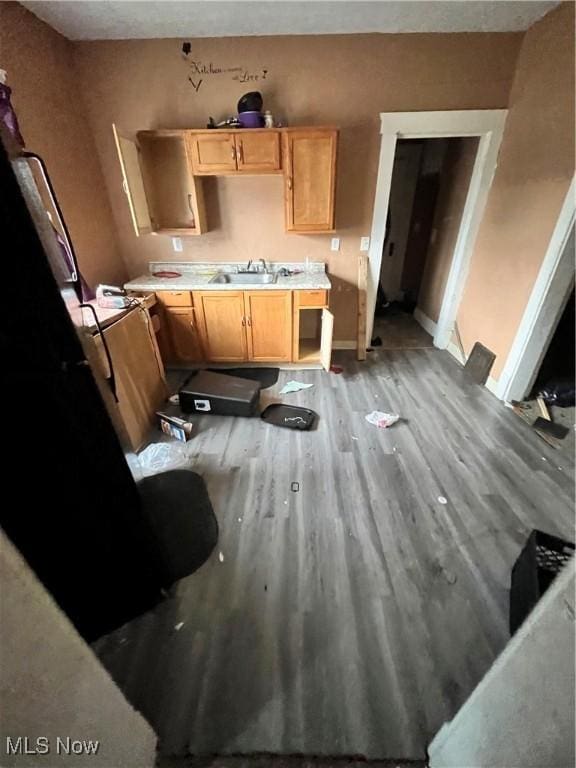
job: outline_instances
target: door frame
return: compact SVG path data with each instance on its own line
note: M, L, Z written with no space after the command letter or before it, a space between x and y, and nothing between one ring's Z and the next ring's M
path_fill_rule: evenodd
M479 137L479 144L466 200L434 337L434 345L440 349L448 348L468 271L475 240L495 171L508 109L493 110L468 110L380 113L381 129L381 144L370 242L367 297L366 347L370 346L373 331L374 315L383 251L396 145L398 139L470 137Z
M538 371L574 285L575 267L574 262L576 203L576 177L573 177L533 288L504 367L498 381L495 393L500 400L521 400L530 392Z

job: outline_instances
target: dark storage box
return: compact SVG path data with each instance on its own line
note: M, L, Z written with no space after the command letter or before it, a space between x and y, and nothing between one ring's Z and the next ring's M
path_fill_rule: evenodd
M524 548L515 563L512 570L510 596L510 612L509 623L511 636L515 632L562 568L574 554L575 548L574 544L538 530L533 530L530 535Z
M202 370L194 373L185 383L179 392L180 409L186 413L207 413L223 415L252 416L257 413L261 386L260 382L242 378Z

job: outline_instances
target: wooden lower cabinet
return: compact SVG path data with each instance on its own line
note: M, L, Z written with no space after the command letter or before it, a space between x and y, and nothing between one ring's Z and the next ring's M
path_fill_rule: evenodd
M247 358L246 321L244 307L244 293L240 291L206 291L204 292L194 292L194 305L196 310L201 340L206 360L214 362L244 362Z
M246 320L246 331L248 346L248 360L262 362L291 362L292 348L292 339L291 318L292 298L291 291L270 291L258 290L244 292L244 304Z
M203 360L203 353L195 318L195 311L191 308L164 307L164 317L168 339L168 354L171 361L176 362L199 362Z

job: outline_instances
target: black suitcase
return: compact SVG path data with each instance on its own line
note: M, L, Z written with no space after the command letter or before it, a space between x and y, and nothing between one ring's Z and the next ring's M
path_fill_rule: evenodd
M242 378L202 370L194 373L185 383L179 392L180 409L186 413L208 413L221 415L252 416L257 413L261 386L260 382Z

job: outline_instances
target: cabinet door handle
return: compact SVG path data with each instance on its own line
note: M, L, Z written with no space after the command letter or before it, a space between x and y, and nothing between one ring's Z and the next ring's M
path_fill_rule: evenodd
M246 319L247 321L247 325L250 326L251 326L251 317L247 317Z
M242 326L246 326L246 318L244 315L242 318Z
M238 148L239 158L240 162L242 163L244 162L243 149L243 144L241 140L240 139Z
M292 179L293 178L289 177L287 179L287 185L289 190L292 190Z
M195 324L193 320L190 320L189 323L191 328L195 331L196 329Z

